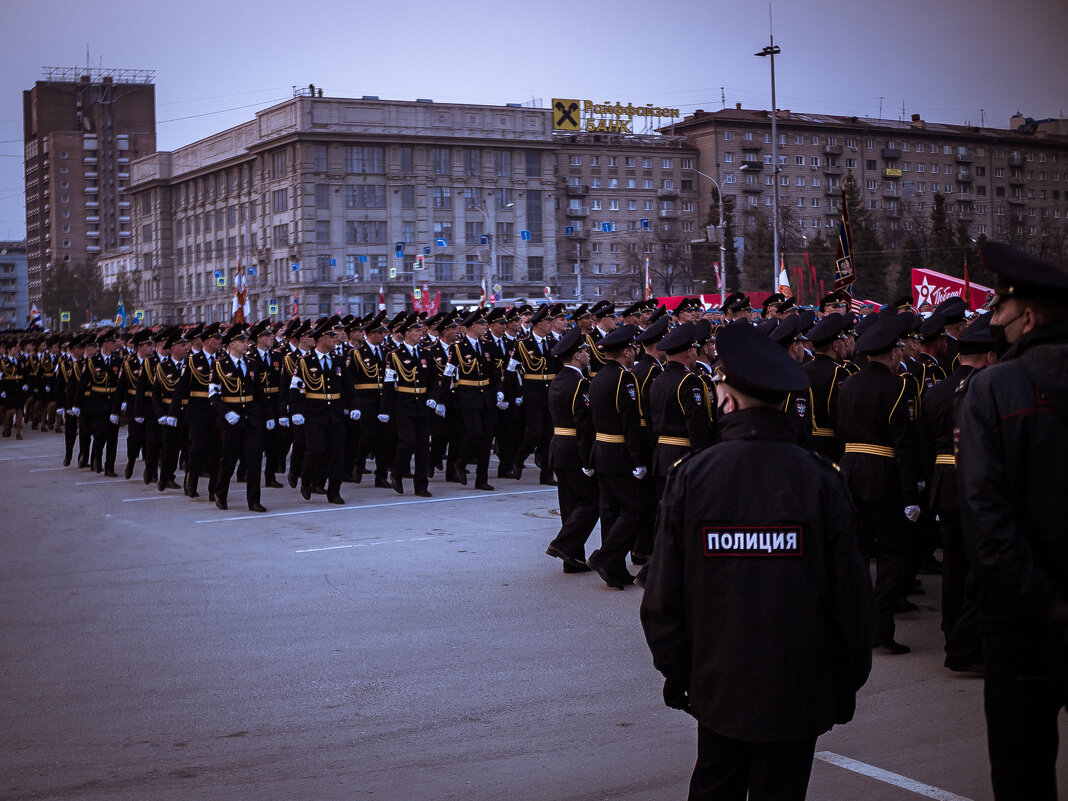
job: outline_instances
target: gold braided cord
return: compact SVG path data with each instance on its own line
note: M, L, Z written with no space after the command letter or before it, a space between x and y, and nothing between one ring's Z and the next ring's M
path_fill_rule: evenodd
M221 361L217 359L214 366L214 371L219 383L226 392L222 394L237 395L241 395L241 379L240 374L233 379L228 378L223 372L220 367Z
M325 375L316 379L309 374L306 362L302 358L300 365L301 376L305 385L305 393L309 392L322 392L325 384Z
M405 370L396 350L391 355L397 374L405 383L416 385L417 363L409 370Z

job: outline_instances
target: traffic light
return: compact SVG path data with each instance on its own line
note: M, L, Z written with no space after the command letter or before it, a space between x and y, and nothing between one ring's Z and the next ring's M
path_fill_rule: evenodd
M417 254L414 269L418 271L423 270L425 266L424 261L424 256L421 254Z

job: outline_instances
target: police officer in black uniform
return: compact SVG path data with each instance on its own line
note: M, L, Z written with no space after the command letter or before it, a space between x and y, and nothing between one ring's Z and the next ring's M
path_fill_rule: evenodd
M831 464L797 446L795 427L781 409L786 392L802 392L808 381L802 370L781 349L749 325L727 326L718 338L722 397L721 442L688 458L672 472L667 485L640 615L655 667L665 676L663 695L666 705L692 713L698 721L698 755L690 785L690 799L804 799L817 736L853 718L856 694L870 671L870 587L867 569L856 540L857 517L845 485Z

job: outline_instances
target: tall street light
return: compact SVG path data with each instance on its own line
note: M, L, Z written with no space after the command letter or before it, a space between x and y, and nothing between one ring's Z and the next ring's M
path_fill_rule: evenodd
M777 113L775 91L775 81L774 56L781 53L781 49L774 44L773 33L769 37L770 44L754 55L761 57L769 57L770 61L771 83L771 120L773 193L773 223L772 288L774 292L778 278L779 228L778 215L778 191L779 185L778 176L779 170L777 146Z
M496 214L500 211L514 207L514 202L511 202L501 207L494 209L492 213L488 213L479 206L474 207L482 213L486 221L487 233L489 248L489 262L484 268L484 273L483 280L485 283L487 296L492 288L492 272L496 265L495 258L496 247L495 242L495 231L491 231L495 221ZM488 195L495 198L497 193L491 191Z
M725 303L726 289L725 264L725 255L726 251L723 209L724 198L720 183L712 176L698 170L692 169L694 173L712 182L716 188L718 196L718 203L719 221L718 225L720 245L720 257L717 279L720 285L720 304ZM729 178L735 174L731 173L725 177Z

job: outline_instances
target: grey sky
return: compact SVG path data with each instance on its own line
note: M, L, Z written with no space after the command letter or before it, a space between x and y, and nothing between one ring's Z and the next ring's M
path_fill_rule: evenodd
M500 103L564 97L707 110L735 102L757 109L771 106L768 61L752 56L768 42L769 23L767 3L712 0L553 0L524 4L466 0L317 0L301 2L230 0L122 3L111 0L0 0L3 46L0 50L0 239L24 238L21 93L42 77L41 67L85 65L87 43L95 67L155 69L159 148L169 150L251 118L257 109L291 96L291 86L314 83L330 96L378 95L384 99L430 98L443 102ZM776 59L777 105L799 111L874 116L892 118L917 113L930 121L979 124L982 108L987 126L1005 127L1016 110L1035 118L1063 116L1068 108L1068 4L1063 0L907 0L875 3L864 0L779 0L773 6L775 39L784 52Z

